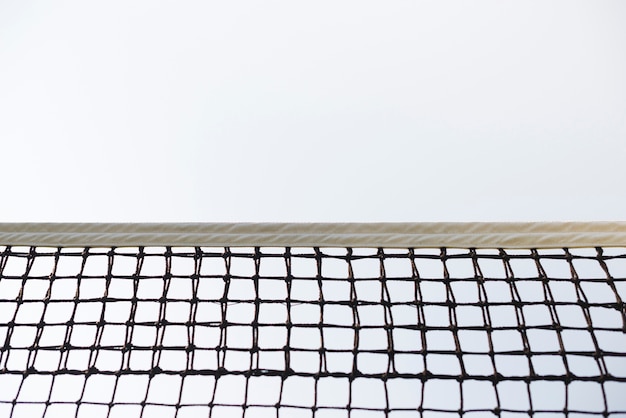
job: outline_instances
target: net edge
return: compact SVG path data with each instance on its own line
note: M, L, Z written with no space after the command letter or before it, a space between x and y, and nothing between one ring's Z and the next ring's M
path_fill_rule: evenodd
M0 245L66 247L202 246L214 247L333 247L434 248L442 247L459 248L541 248L626 247L626 222L431 222L427 223L0 223Z

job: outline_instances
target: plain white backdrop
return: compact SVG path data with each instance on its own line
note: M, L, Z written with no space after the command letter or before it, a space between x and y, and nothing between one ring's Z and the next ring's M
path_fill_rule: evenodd
M354 1L254 1L220 2L188 1L28 2L0 0L0 221L338 221L626 220L626 25L626 3L619 1Z

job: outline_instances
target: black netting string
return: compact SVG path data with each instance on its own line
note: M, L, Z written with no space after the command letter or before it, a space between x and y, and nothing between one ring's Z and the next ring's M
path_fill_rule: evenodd
M191 248L164 247L116 248L57 248L0 246L0 416L16 417L306 417L583 416L626 417L626 249L502 250L459 249Z

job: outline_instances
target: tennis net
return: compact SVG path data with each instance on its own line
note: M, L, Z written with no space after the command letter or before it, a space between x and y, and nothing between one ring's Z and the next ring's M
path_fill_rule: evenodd
M156 225L0 224L0 416L17 417L364 417L529 416L552 417L626 417L626 228L624 224L467 224Z

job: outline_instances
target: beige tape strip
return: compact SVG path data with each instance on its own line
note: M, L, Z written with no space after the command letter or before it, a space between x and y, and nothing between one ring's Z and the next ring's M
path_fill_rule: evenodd
M288 223L0 223L0 245L49 246L81 247L86 246L227 246L252 247L256 246L275 247L291 246L348 247L383 247L390 248L423 247L492 248L551 248L574 247L626 247L626 222L555 222L551 223Z

